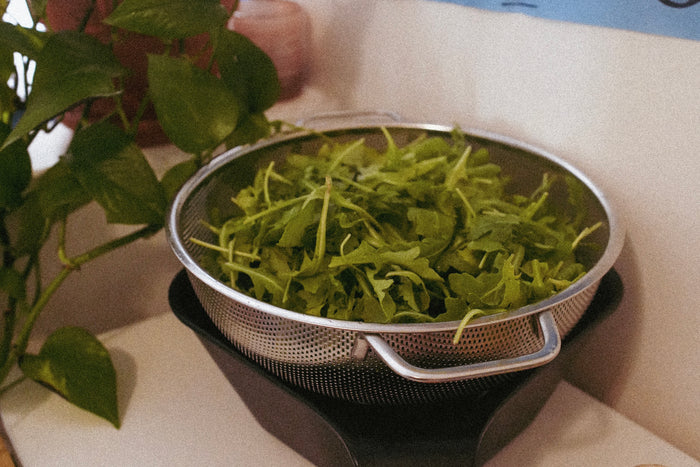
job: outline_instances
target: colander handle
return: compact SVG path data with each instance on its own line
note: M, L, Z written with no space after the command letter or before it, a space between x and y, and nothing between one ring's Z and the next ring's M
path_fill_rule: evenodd
M364 337L369 345L376 353L382 361L398 375L410 380L421 382L443 382L456 381L488 376L533 368L549 362L557 356L561 347L561 340L554 317L550 311L544 311L538 315L537 320L544 339L542 348L531 354L505 359L475 363L461 366L441 368L422 368L414 366L406 361L378 334L365 334Z

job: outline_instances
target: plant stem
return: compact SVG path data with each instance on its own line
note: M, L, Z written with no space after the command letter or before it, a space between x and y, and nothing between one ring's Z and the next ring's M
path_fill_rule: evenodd
M4 381L10 371L21 355L25 353L33 327L41 312L59 287L71 273L82 265L94 259L137 240L151 236L160 230L161 225L149 225L132 233L105 243L69 260L69 264L63 267L57 275L42 292L29 311L27 317L7 357L0 368L0 384Z
M9 354L16 321L16 299L8 299L8 308L3 313L3 323L2 340L0 343L0 364L4 364Z
M9 297L7 303L7 309L3 311L3 329L0 344L0 365L4 364L8 354L14 330L16 318L16 299ZM0 208L0 247L2 250L2 260L0 267L11 267L15 260L9 248L10 242L9 234L5 224L5 210Z

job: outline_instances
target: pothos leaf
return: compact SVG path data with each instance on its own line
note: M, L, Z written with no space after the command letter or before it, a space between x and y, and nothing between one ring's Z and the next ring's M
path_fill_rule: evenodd
M159 37L165 39L180 39L201 34L224 25L230 16L227 11L218 0L123 0L104 22L104 23L134 32Z
M105 210L108 222L112 223L161 225L164 221L164 215L167 204L164 192L151 167L140 150L127 135L118 128L108 123L99 123L76 133L68 151L66 160L71 170L82 186Z
M0 150L0 208L9 208L20 204L22 193L29 183L31 179L31 163L26 144L20 140ZM0 141L8 134L6 125L0 122Z
M241 99L218 78L183 59L150 55L148 61L148 77L150 92L159 121L166 134L175 145L186 152L198 154L205 150L214 148L225 140L237 127L242 106Z
M198 167L194 160L188 160L177 164L169 169L162 177L161 182L167 200L172 200L181 186L195 173Z
M26 111L4 143L5 147L71 107L89 98L111 96L118 92L114 84L114 78L125 72L108 47L90 36L72 31L63 31L50 36L36 59L36 72L27 104Z
M226 139L225 144L228 149L241 145L253 143L263 138L270 136L272 123L268 121L265 115L261 113L247 114L241 118L235 130Z
M31 58L35 58L43 46L46 40L46 33L5 22L0 22L0 43L7 45L8 49L14 51Z
M68 327L59 329L49 336L37 355L27 354L21 358L19 365L25 376L51 389L73 404L105 419L119 429L120 423L118 409L116 372L108 352L98 339L84 329L76 327Z
M236 32L223 29L220 35L214 55L224 82L243 98L250 113L260 113L272 106L278 100L280 93L280 85L275 66L269 56L265 53L246 37Z
M80 207L90 202L92 198L88 192L84 189L64 158L60 160L37 178L29 195L37 197L42 215L51 222L63 218Z

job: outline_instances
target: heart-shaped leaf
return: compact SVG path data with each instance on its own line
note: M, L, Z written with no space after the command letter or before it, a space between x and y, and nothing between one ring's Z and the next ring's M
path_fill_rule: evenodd
M215 148L237 127L241 106L241 99L220 80L211 74L193 65L185 59L149 55L148 76L150 92L160 124L171 141L182 150L191 153L196 153Z
M164 174L161 181L166 197L169 201L173 199L182 185L196 172L198 167L194 160L187 160L172 167Z
M0 22L0 42L7 46L11 50L31 58L35 58L43 47L47 37L46 33L5 22Z
M30 195L36 196L40 204L41 214L52 222L65 217L69 214L91 201L92 197L87 193L71 170L65 159L61 159L37 178L31 189Z
M247 38L239 33L228 30L222 30L219 35L215 52L215 56L223 81L242 96L250 113L258 113L268 109L278 100L280 93L280 85L276 69L270 57Z
M229 14L218 0L123 0L104 22L107 24L138 33L159 37L165 39L180 39L200 34L224 25L229 18Z
M27 354L21 358L19 365L25 376L51 389L73 404L91 412L107 420L119 429L120 425L118 409L116 372L108 352L98 339L84 329L77 327L66 327L57 330L48 337L37 355Z
M76 133L69 148L66 160L72 172L85 190L102 206L110 223L159 225L163 223L167 202L161 186L153 170L136 144L120 129L108 123L99 123Z
M0 151L0 208L8 208L17 206L21 203L22 193L29 183L31 179L31 163L26 144L21 141L17 141L1 150ZM9 128L0 122L0 142L9 132Z
M10 232L12 238L10 242L14 256L18 258L24 256L32 255L38 253L42 246L48 229L48 224L47 219L43 216L39 196L35 193L30 192L19 207L7 216L12 225L17 225L16 232Z
M257 113L255 114L249 114L242 118L234 132L229 135L226 140L226 147L230 148L246 144L251 144L263 138L270 136L272 129L271 124L263 113Z
M4 143L4 147L22 137L57 115L87 99L114 95L118 92L112 80L123 73L124 69L114 57L110 48L90 36L72 31L63 31L50 36L36 60L36 71L31 92L28 98L26 111Z

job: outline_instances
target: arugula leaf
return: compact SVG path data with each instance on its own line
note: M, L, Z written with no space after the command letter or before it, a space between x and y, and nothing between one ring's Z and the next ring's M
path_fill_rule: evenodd
M244 293L288 309L319 316L378 323L403 322L460 321L457 339L470 319L513 309L547 298L579 279L586 270L575 258L576 246L600 225L580 229L583 192L574 182L565 180L573 210L563 215L551 207L549 193L562 178L542 173L542 182L533 192L508 194L507 181L499 166L491 162L486 148L473 150L459 130L452 133L452 139L420 137L399 147L386 129L387 146L383 153L367 146L362 139L336 143L329 140L314 154L289 154L280 168L271 164L257 171L253 184L241 190L233 200L241 213L212 229L219 237L219 245L205 245L219 254L223 280Z

